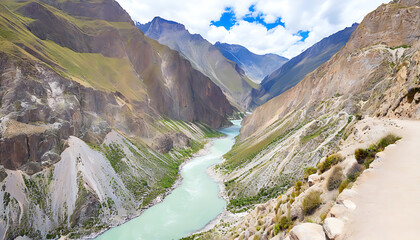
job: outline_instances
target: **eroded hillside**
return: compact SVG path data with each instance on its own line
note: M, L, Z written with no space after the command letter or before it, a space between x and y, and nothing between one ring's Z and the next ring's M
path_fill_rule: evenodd
M65 235L75 238L96 233L110 226L118 224L136 215L156 197L166 192L178 177L178 168L181 162L200 149L208 137L219 136L213 129L230 124L226 117L232 114L232 108L222 91L208 78L193 68L190 63L174 51L146 37L136 27L126 12L114 0L70 1L31 0L25 1L0 1L0 131L1 195L4 200L1 205L0 235L7 240L24 235L35 238L57 237Z
M419 39L420 9L417 1L400 1L382 5L372 13L368 14L353 34L345 47L326 63L310 74L293 88L256 109L252 114L244 119L240 136L232 151L225 155L227 161L219 168L228 174L226 184L230 197L239 201L237 208L241 208L250 203L249 199L262 199L276 196L285 187L302 178L304 168L315 166L322 158L335 152L340 140L347 137L351 132L351 126L363 116L419 118L418 92L419 86Z

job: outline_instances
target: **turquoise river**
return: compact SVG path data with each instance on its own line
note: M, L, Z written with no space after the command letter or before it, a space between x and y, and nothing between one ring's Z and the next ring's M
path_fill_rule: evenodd
M233 121L234 125L228 128L221 130L227 136L222 138L214 139L213 144L206 155L194 158L184 165L181 171L183 179L181 185L174 190L160 203L148 209L141 215L117 227L111 229L96 238L98 240L166 240L179 239L201 229L223 211L226 203L223 199L219 198L219 184L205 172L210 166L220 163L222 159L222 155L230 150L240 129L240 121Z

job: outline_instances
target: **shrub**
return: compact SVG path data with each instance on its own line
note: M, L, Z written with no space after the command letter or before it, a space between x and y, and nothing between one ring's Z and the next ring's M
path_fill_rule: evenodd
M347 179L345 179L340 185L338 189L339 191L340 194L345 188L347 188L350 183L351 182Z
M327 181L327 187L329 191L331 191L338 188L342 182L344 178L343 172L341 167L338 166L334 168Z
M355 150L355 157L357 161L359 164L363 164L365 160L368 156L369 154L367 150L365 149L360 149L360 148Z
M400 139L402 138L397 136L390 134L383 138L378 142L377 146L381 152L382 151L388 146L388 145L393 144Z
M321 197L320 199L321 192L317 191L312 191L306 196L305 197L302 202L302 209L305 215L308 215L314 212L314 210L320 206L321 204Z
M303 183L301 181L297 181L294 188L295 188L295 191L299 192L300 191L302 186L303 186Z
M350 169L348 171L347 175L347 179L352 182L356 181L356 180L360 175L361 173L364 169L360 164L354 163Z
M304 179L307 180L309 176L316 173L317 171L318 170L314 167L308 167L304 169Z
M325 161L319 163L318 166L318 168L320 171L322 173L329 169L334 165L335 165L340 162L344 159L341 155L342 154L333 154L329 156L324 160Z
M281 231L280 226L279 224L275 224L274 227L274 235L276 235Z
M283 216L280 220L280 224L279 222L280 228L281 230L285 230L289 228L291 226L292 222L290 218L286 216Z

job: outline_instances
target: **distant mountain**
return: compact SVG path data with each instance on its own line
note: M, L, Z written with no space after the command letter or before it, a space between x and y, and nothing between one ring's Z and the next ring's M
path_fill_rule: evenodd
M224 56L228 59L235 62L244 70L246 75L252 80L259 83L268 75L279 68L289 60L284 57L274 54L269 54L259 55L254 53L250 51L246 48L240 45L231 44L216 42L215 47L219 49Z
M251 92L259 86L253 82L246 76L244 71L234 62L227 59L223 55L217 48L198 34L192 34L186 29L184 25L158 17L155 17L151 22L144 24L137 23L136 26L145 33L145 35L179 52L192 63L193 67L202 72L221 88L231 102L236 106L244 110L249 108L253 103L251 96Z
M265 78L261 83L261 88L257 96L259 104L261 104L293 87L298 83L308 74L327 61L346 44L354 30L357 28L358 24L356 23L351 26L332 35L323 39L299 55L290 60L281 67Z

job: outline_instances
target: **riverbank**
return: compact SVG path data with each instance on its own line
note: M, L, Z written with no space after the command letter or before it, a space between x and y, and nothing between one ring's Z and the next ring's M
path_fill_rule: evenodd
M226 205L223 211L214 219L201 229L191 234L192 235L202 233L213 229L222 230L218 228L215 228L217 225L224 224L230 228L235 224L245 217L248 213L247 211L239 213L233 213L227 210L227 205L229 202L229 198L224 184L225 176L216 169L216 165L209 167L206 172L212 179L218 183L220 191L219 193L219 197L226 201Z
M145 211L154 206L160 203L170 194L177 188L182 184L183 178L180 173L174 184L163 193L159 195L154 199L147 205L139 210L136 214L124 217L119 223L111 226L99 232L90 234L90 235L82 237L81 239L94 239L101 236L107 231L111 229L122 225L129 221L138 217L142 215ZM181 172L184 166L194 159L209 154L210 149L213 145L213 141L220 138L213 138L208 142L204 146L204 147L180 164L179 168L179 172Z
M148 208L143 211L139 216L123 224L113 228L98 237L97 240L138 239L144 239L148 240L157 239L178 239L184 237L197 230L202 228L219 215L225 209L226 201L219 197L220 188L219 183L214 181L206 172L208 168L215 164L221 163L222 156L231 149L234 143L234 139L239 133L240 123L239 121L229 128L219 130L226 135L226 137L213 139L200 151L191 158L185 161L180 167L180 177L170 190L166 196L152 201Z

